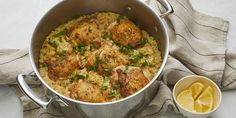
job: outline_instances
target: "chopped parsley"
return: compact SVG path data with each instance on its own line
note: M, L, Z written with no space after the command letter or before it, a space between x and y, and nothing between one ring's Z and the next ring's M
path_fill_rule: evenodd
M56 41L52 41L48 43L51 47L56 48L57 48L58 45Z
M119 15L117 19L117 22L120 23L120 21L124 19L125 17L121 15Z
M67 52L64 50L61 52L57 52L57 54L61 60L65 59L66 55Z
M88 76L87 75L76 72L74 75L69 78L71 83L79 79L84 79Z
M107 76L103 76L103 81L108 81L109 77Z
M60 39L59 37L59 41L62 43L63 42L61 37Z
M143 67L148 66L150 64L145 60L142 64Z
M94 64L93 66L90 66L86 69L89 71L96 71L96 67L97 68Z
M128 46L124 46L120 45L119 47L119 51L125 54L130 54L131 52L131 48Z
M107 68L103 68L103 72L110 73L111 71L111 70Z
M73 47L73 51L76 53L80 52L81 55L84 55L85 51L85 45L81 44L76 45L78 46Z
M112 39L111 35L106 32L102 35L103 40L104 39L108 39L111 40Z
M143 59L143 55L144 54L140 53L137 55L131 55L130 60L131 58L132 63L137 63L142 57Z
M101 60L99 56L96 52L95 57L95 65L99 65L100 64L105 63L102 59Z
M54 35L55 37L59 37L63 36L67 34L67 30L66 29L64 30L59 32Z
M93 47L93 45L89 45L88 48L89 51L92 51Z
M95 57L95 64L92 66L88 67L88 71L96 71L97 68L100 64L105 63L104 61L100 59L98 54L96 52Z
M148 39L147 38L143 38L139 43L142 47L143 46L148 43Z
M39 64L40 68L42 68L46 67L46 64L45 63L41 63Z
M109 93L108 96L109 97L115 97L116 96L116 92L112 91L114 92Z
M125 65L125 69L124 71L126 74L129 68L129 66L127 65Z
M107 90L108 88L108 86L102 86L101 85L100 90Z

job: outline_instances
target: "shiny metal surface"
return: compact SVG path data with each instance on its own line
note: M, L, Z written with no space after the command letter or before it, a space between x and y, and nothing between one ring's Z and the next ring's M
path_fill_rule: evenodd
M45 101L40 98L33 92L25 81L26 76L22 75L18 75L17 78L17 82L19 87L23 93L27 96L35 103L42 108L47 109L50 104L55 101L57 101L63 104L65 105L63 106L68 106L68 104L62 100L57 96L52 97L49 101Z
M168 15L174 12L172 6L165 0L156 0L159 1L162 6L163 4L163 6L166 10L167 11L163 13L159 16L162 18L166 17Z
M170 13L169 6L165 0L160 0L167 10L168 11L160 15L158 14L151 8L141 1L139 0L76 0L67 0L58 4L49 11L41 20L38 24L34 32L31 40L30 49L30 59L34 70L37 76L43 84L45 86L54 94L63 101L69 102L69 107L64 107L65 111L73 107L72 109L75 110L75 115L79 113L86 117L95 117L100 118L107 117L118 118L127 116L127 113L133 111L143 104L145 97L145 93L148 92L155 93L158 87L152 87L152 89L149 89L158 77L160 74L167 60L168 53L169 43L168 35L163 22L161 18L169 14ZM38 62L39 52L46 36L55 28L61 24L71 19L76 16L95 12L99 11L109 11L121 14L126 16L137 24L143 29L145 30L154 37L160 42L159 48L162 53L163 62L160 69L152 80L143 88L139 91L132 95L117 101L102 103L90 103L71 99L61 94L54 90L44 82L40 75L38 71ZM26 94L35 102L40 106L44 108L50 103L47 103L40 101L32 91L28 90L27 84L23 82L22 76L19 76L18 80L21 87Z

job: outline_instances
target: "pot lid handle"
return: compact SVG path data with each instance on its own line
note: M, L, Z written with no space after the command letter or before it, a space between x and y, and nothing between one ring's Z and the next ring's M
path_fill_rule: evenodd
M53 97L48 101L45 101L43 100L35 94L26 82L25 79L27 78L31 78L31 80L33 76L35 79L35 76L33 75L18 75L16 80L17 80L18 85L22 92L27 96L36 104L42 108L47 109L50 104L55 101L59 102L60 103L65 106L69 106L67 105L69 104L64 101L58 96L57 95Z

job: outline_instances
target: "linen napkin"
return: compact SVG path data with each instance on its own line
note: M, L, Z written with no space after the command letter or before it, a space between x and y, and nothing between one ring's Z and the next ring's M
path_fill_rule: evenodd
M167 63L161 75L161 80L155 82L154 86L159 86L159 88L155 94L151 93L146 93L145 103L138 109L129 113L126 117L145 118L150 118L159 116L163 114L168 110L173 110L178 114L178 110L174 104L171 91L175 83L181 78L187 75L195 74L205 76L211 79L223 90L236 89L236 56L234 53L226 51L226 40L229 26L229 22L219 18L206 15L198 12L193 9L189 0L168 0L174 9L174 13L165 18L166 24L170 39L170 51ZM62 112L60 105L52 105L49 109L45 110L40 108L36 105L28 98L22 94L16 84L16 80L15 79L18 74L34 74L29 60L28 49L4 49L0 50L0 84L7 84L13 88L22 102L24 109L24 118L38 118L36 117L44 118L69 117L70 112ZM28 81L35 92L36 91L43 98L47 99L48 93L47 89L43 88L38 79L29 79ZM153 8L157 13L163 12L162 6L155 0L145 0L145 2Z

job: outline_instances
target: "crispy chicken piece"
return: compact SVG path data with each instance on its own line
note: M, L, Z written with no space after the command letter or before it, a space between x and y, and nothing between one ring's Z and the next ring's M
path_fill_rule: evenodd
M121 92L122 97L126 97L130 95L131 95L144 87L149 81L145 76L143 73L142 69L138 67L128 67L128 69L124 66L120 66L114 69L113 68L112 76L110 81L112 86L116 88L117 84L119 84L120 94Z
M110 46L105 45L103 46L97 51L95 51L91 56L90 54L88 58L87 56L87 61L85 65L87 67L88 67L98 64L97 67L97 68L99 72L99 73L103 75L104 74L103 70L106 69L111 70L116 67L120 65L124 65L128 63L129 63L129 58L128 56L121 53L119 51L109 47Z
M74 99L76 99L87 102L105 102L106 100L105 95L104 97L101 91L97 86L84 81L85 80L78 80L77 82L71 85L69 89L70 93L70 97Z
M122 20L122 21L111 28L112 39L117 43L121 44L125 46L131 45L130 46L134 47L138 45L142 38L142 34L140 29L133 23L130 21L126 19L124 20Z
M102 45L104 43L101 39L97 38L93 40L92 43L92 44L95 49L99 49Z
M68 55L65 60L61 61L60 59L56 58L55 57L50 59L50 60L45 61L48 68L49 76L50 79L54 80L58 78L59 77L65 77L71 74L75 69L80 67L80 62L78 58L74 55Z
M97 25L95 22L86 22L82 24L81 24L77 27L72 30L69 36L70 38L68 39L76 39L76 42L79 43L88 44L95 39L101 35L101 34Z
M99 52L97 51L94 52L90 55L87 56L86 59L85 67L89 67L95 65L96 57L95 59L95 55Z
M99 56L100 56L100 59L106 63L102 63L101 65L103 68L107 68L112 69L120 65L124 65L128 63L129 58L128 56L123 54L124 53L121 53L117 50L113 49L108 46L104 46L104 47Z

